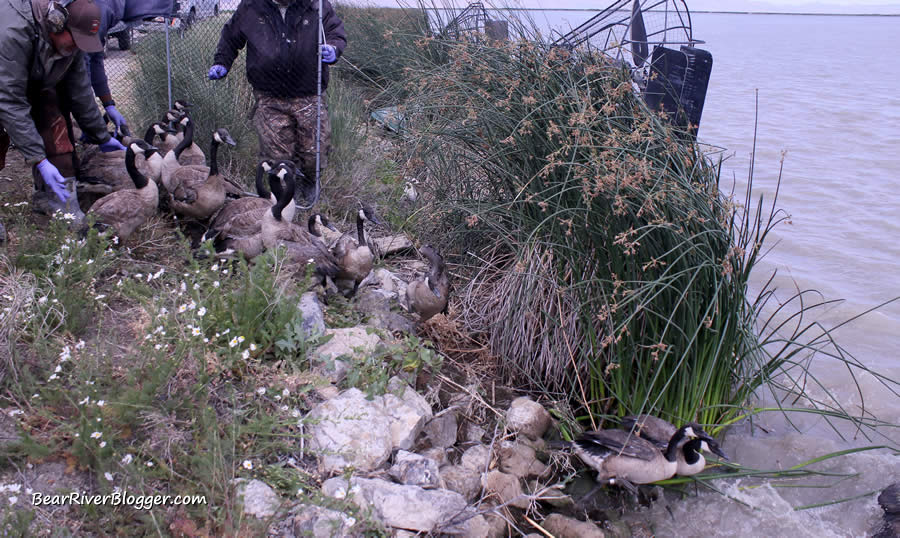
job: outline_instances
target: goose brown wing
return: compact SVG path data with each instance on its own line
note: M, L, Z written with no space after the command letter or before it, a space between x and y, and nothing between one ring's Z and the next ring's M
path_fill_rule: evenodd
M660 455L659 449L652 443L633 434L623 430L608 429L604 430L584 432L580 438L575 441L578 446L589 452L601 454L619 454L648 461L652 460Z
M350 233L345 233L337 240L332 249L334 254L337 259L343 259L347 254L351 250L358 246L356 241Z
M97 222L108 223L119 222L132 217L140 213L143 202L138 191L133 189L118 191L103 197L93 204L88 213L95 216Z
M271 207L271 201L262 198L244 197L226 203L213 220L210 227L226 233L232 232L238 235L248 235L247 230L260 230L260 221L265 211Z
M676 433L677 427L665 420L651 415L643 414L639 415L630 415L622 418L621 423L622 429L629 431L633 430L635 434L650 441L662 450L664 450L672 436Z

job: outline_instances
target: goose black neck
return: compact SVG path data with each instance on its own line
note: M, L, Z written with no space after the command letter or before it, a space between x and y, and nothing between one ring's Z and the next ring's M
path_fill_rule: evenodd
M129 146L126 151L125 162L126 169L129 175L135 184L136 188L141 189L147 186L148 180L137 168L135 162L136 155L133 149Z
M155 125L151 125L146 131L143 138L145 142L152 145L156 133L155 129Z
M218 165L218 149L220 144L215 134L214 134L212 138L210 149L210 176L217 176L219 172Z
M308 230L310 234L317 237L322 236L318 228L316 220L317 215L314 214L309 217L308 222Z
M294 195L295 185L293 174L289 172L285 175L286 188L277 196L277 201L272 207L272 215L277 221L282 221L282 212ZM269 179L272 192L276 192L276 189L281 190L280 181L277 175L271 174Z
M193 121L189 118L186 126L185 126L183 139L174 149L175 154L176 158L179 158L183 151L193 144L194 130Z
M678 429L670 439L664 454L666 460L670 462L675 462L677 457L678 445L685 437L685 428Z
M261 165L257 167L256 174L255 185L258 196L262 198L268 198L269 193L265 186L264 177L265 171Z
M362 215L358 213L357 218L357 222L358 242L359 246L367 246L364 227L364 220Z
M682 450L685 462L692 465L700 461L702 441L699 439L692 439L683 445Z

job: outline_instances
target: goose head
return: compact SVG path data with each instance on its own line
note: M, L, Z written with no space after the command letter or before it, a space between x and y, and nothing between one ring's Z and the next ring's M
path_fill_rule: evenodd
M364 204L360 203L360 207L358 211L358 220L363 222L367 221L377 225L381 224L374 210L371 206Z
M271 207L271 215L278 221L282 221L282 212L284 209L293 198L296 185L294 178L294 165L289 161L279 161L276 165L269 173L269 180L270 188L273 193L277 193L277 202ZM282 181L285 185L282 189Z
M313 235L320 238L322 235L320 226L324 226L333 231L337 232L337 230L329 221L327 217L318 213L313 213L308 219L308 231Z
M191 108L195 105L185 100L179 99L173 103L175 110L179 111L183 111Z
M127 149L128 150L135 154L140 154L147 158L155 154L158 154L158 148L148 143L142 139L138 139L130 143Z
M231 137L230 133L224 128L220 128L215 131L213 135L213 139L219 144L225 143L235 147L236 143L235 140Z

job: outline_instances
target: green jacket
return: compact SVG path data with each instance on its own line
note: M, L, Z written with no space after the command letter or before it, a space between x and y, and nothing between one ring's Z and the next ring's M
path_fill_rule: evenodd
M94 95L86 71L83 52L77 51L73 56L65 57L57 55L33 15L31 0L0 0L0 123L6 130L12 143L17 146L25 158L27 164L34 165L46 157L43 141L30 114L31 107L27 98L28 88L53 88L61 85L69 97L72 114L85 134L96 142L101 143L108 141L110 136L94 99ZM35 0L36 4L47 6L47 0Z

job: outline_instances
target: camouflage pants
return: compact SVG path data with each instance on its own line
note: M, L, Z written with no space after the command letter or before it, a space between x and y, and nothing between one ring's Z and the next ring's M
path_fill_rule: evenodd
M315 177L316 151L316 131L317 97L281 98L269 96L256 92L256 102L251 118L259 138L259 159L292 160L307 178L307 182L313 182ZM322 103L320 151L320 170L324 171L327 165L327 156L330 150L330 137L331 131L327 105L323 94Z

